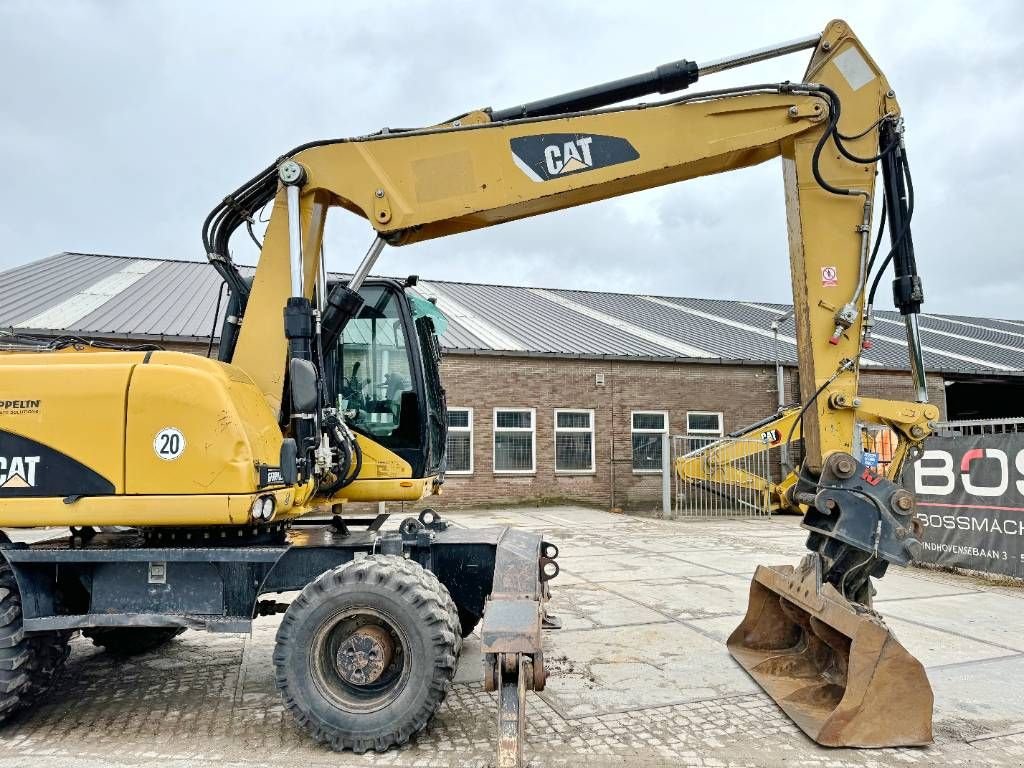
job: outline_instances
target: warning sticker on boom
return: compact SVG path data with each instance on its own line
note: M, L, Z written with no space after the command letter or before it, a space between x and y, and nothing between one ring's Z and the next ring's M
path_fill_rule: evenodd
M838 285L837 267L833 266L823 266L821 269L821 278L822 286L827 287L833 287Z

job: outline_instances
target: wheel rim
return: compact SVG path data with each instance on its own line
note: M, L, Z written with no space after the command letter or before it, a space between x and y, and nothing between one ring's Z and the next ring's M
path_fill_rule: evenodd
M411 669L408 637L397 621L385 612L367 606L340 611L327 618L315 632L309 657L311 678L319 692L337 707L346 711L367 713L382 709L399 697L408 682Z

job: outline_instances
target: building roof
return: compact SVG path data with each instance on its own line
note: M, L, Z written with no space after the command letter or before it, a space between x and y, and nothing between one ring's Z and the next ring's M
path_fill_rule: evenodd
M415 289L423 297L435 300L450 322L441 344L454 353L537 355L601 359L680 360L712 362L769 362L775 360L772 320L791 308L782 304L568 290L421 280ZM62 253L0 273L0 326L38 333L181 342L206 341L215 326L214 313L222 283L215 271L205 263L74 253ZM946 373L1024 374L1024 321L923 314L920 321L926 367ZM903 370L907 360L902 319L896 312L877 312L873 348L861 358L864 366ZM779 356L785 363L795 363L796 355L793 320L779 323Z

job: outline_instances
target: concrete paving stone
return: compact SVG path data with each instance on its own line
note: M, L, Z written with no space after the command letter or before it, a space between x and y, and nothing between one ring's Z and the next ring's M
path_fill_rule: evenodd
M979 591L965 585L925 578L918 575L917 569L908 569L891 566L883 577L874 581L877 593L874 598L874 603L883 603L893 600L904 600L908 598L934 597L970 593L975 594ZM886 609L879 607L879 611L884 614Z
M706 618L685 619L685 624L709 636L714 640L724 645L732 631L739 625L745 613L730 614Z
M557 674L552 675L542 696L566 717L576 717L750 693L758 689L747 676L739 674L725 648L694 631L673 622L660 624L559 633L552 641L554 658L558 658L560 648L565 655Z
M624 556L628 554L629 550L622 548L615 548L588 543L584 541L563 540L556 542L559 549L558 561L560 565L567 565L581 558L611 557Z
M673 536L653 538L634 537L626 542L626 546L633 552L649 552L659 554L676 556L685 558L689 553L699 552L703 553L714 552L724 553L761 551L757 546L738 543L735 539L722 535L718 536L710 535L706 537L682 536Z
M480 645L480 638L478 632L464 639L462 652L460 656L454 679L455 684L479 685L483 679L482 655Z
M567 630L600 626L607 627L664 621L665 616L626 597L621 596L607 590L598 585L580 584L561 588L552 593L551 610L563 620L563 630Z
M1014 651L974 640L967 639L951 633L910 623L895 617L885 617L886 623L899 642L927 668L978 661L1014 655Z
M745 612L749 586L746 580L726 575L689 576L684 580L670 580L662 579L623 583L609 583L608 588L672 617L689 619L702 618L718 615L732 615Z
M705 575L718 575L715 571L706 567L659 555L637 556L620 555L609 557L585 557L575 558L561 566L563 572L575 575L587 581L606 583L662 578L675 578ZM561 576L551 583L553 590Z
M757 565L796 565L807 551L801 546L792 546L792 551L774 552L763 549L746 552L736 551L695 551L679 554L678 558L687 562L728 573L752 577Z
M1020 611L1020 602L1008 596L987 592L982 593L941 597L930 597L904 601L894 601L885 605L884 614L941 629L975 639L980 639L1024 652L1024 611Z
M931 671L929 675L935 694L935 719L937 729L966 740L989 734L1020 732L1024 729L1024 655L1010 658L997 659Z
M578 574L569 570L560 562L559 565L561 570L556 578L550 583L553 591L565 587L581 584L586 584L590 583L586 577L583 568Z

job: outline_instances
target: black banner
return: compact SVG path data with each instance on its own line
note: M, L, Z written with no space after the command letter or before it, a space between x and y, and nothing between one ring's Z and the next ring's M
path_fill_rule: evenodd
M922 561L1024 578L1024 434L1003 434L928 438L922 458L904 470L904 484L917 498L917 517L924 527Z

